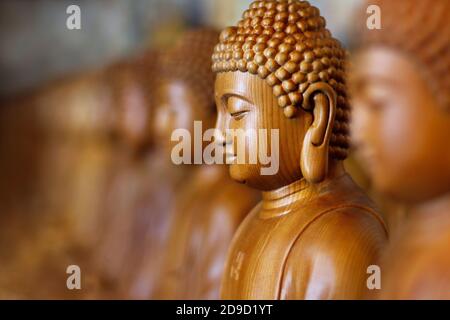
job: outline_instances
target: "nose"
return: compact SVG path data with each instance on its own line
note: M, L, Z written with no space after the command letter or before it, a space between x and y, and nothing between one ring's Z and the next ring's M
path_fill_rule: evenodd
M226 138L223 131L220 129L216 127L216 129L214 133L214 140L216 144L216 145L220 146L225 147L227 143L226 142Z
M225 147L227 143L226 138L225 129L226 131L226 120L222 113L220 111L217 116L216 124L215 127L214 140L217 145Z

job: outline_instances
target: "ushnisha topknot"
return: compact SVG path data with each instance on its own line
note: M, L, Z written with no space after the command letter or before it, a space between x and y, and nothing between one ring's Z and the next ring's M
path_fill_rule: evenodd
M200 99L207 98L207 103L214 107L214 85L215 75L211 69L210 57L219 38L219 32L210 28L200 28L187 31L180 37L174 46L162 55L160 59L159 74L162 79L168 79L185 81L199 94L195 95Z
M360 8L365 10L359 14L360 27L356 37L355 45L358 49L376 45L393 48L402 52L413 60L426 79L441 105L448 110L450 109L450 0L404 0L400 1L384 0L369 0ZM367 15L365 9L370 5L377 5L381 10L381 19L382 25L380 30L369 30L366 26Z
M219 44L216 45L212 56L214 72L248 72L265 80L273 89L273 93L277 97L279 106L284 109L285 116L292 119L297 113L297 109L305 106L304 94L310 85L319 82L324 82L332 86L338 95L336 116L330 146L330 156L341 161L347 157L349 145L349 107L345 79L345 71L347 54L338 40L332 38L331 33L325 28L326 23L319 10L306 1L292 0L267 0L265 1L254 1L244 13L243 18L236 27L229 27L222 31Z

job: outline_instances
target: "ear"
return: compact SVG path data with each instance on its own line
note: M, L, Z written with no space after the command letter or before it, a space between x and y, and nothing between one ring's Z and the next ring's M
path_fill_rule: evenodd
M337 99L337 95L334 89L328 84L322 82L310 85L308 89L304 94L303 108L306 110L313 110L313 122L307 131L304 138L301 157L301 168L304 178L311 183L318 183L324 180L328 175L329 143L331 138L336 111Z

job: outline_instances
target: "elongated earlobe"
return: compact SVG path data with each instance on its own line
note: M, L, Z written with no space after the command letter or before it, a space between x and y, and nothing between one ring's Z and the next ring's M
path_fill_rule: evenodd
M327 177L328 171L329 147L335 117L337 96L333 88L324 83L319 83L311 85L305 94L305 99L303 107L307 110L312 110L314 115L314 119L304 138L301 157L301 168L304 178L311 183L318 183L322 181Z

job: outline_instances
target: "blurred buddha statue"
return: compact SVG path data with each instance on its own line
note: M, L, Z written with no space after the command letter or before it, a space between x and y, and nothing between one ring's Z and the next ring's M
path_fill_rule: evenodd
M221 281L227 252L232 238L237 228L247 213L258 201L258 194L246 187L238 184L230 179L228 172L218 165L205 165L196 169L191 178L184 186L177 199L168 245L165 255L163 271L158 282L155 295L151 298L160 299L192 299L196 300L219 299ZM216 193L210 191L217 189L221 191Z
M116 109L115 115L116 135L124 152L127 149L129 154L138 154L143 150L150 151L152 144L152 109L151 105L153 97L152 90L155 81L154 79L159 59L159 50L151 49L143 52L134 57L120 61L115 65L110 67L106 70L105 75L110 84Z
M114 163L110 171L107 187L101 202L101 226L98 230L98 235L95 247L92 251L92 261L100 282L98 296L102 298L119 298L123 297L118 289L127 266L129 257L129 253L140 248L138 243L133 243L134 236L133 226L135 222L134 210L137 199L147 187L145 169L153 150L151 125L152 117L153 80L159 57L157 50L146 50L137 56L119 62L109 67L104 71L105 79L111 89L115 119L114 139L116 144L115 148Z
M84 75L74 76L50 83L36 90L17 105L13 105L8 108L12 113L34 115L31 121L26 116L10 117L12 127L25 129L16 136L13 131L7 131L5 139L33 142L38 148L27 149L25 144L10 145L11 151L5 154L15 166L15 172L27 173L26 179L19 178L18 182L20 186L32 186L15 201L20 204L20 208L10 208L14 218L1 224L5 229L16 230L17 237L9 237L7 246L12 249L7 257L3 256L0 282L5 279L9 283L2 288L9 287L15 295L25 298L47 298L80 297L80 293L68 292L65 282L67 278L66 269L75 260L80 261L86 246L92 244L94 224L98 215L98 200L106 179L111 156L110 132L109 91L102 81L101 72L94 71ZM28 162L33 163L33 174L28 176ZM22 161L22 155L29 155L28 161ZM90 287L87 273L85 287Z
M370 201L345 172L341 161L347 158L349 109L344 76L346 52L325 27L325 21L318 10L305 1L288 0L284 1L254 1L237 26L224 29L213 55L213 70L218 73L215 92L219 118L217 124L222 134L217 137L220 144L226 145L231 177L262 192L262 202L251 211L239 228L232 242L223 277L221 297L225 299L360 299L367 293L368 267L376 263L387 238L384 223ZM265 172L266 167L259 159L255 164L239 161L239 149L245 149L245 155L258 154L258 144L249 133L242 143L226 132L230 129L255 132L259 129L268 129L257 139L265 139L269 146L279 143L279 151L271 154L279 158L279 170L269 173ZM275 138L270 139L270 132L275 132Z
M30 271L23 267L24 262L34 259L36 255L31 255L28 250L28 260L23 253L28 243L33 243L36 237L34 232L41 216L35 211L40 201L36 196L39 185L40 172L43 165L43 157L41 151L43 147L43 132L36 121L37 113L35 108L30 107L30 102L33 98L33 93L3 100L0 107L0 174L1 178L0 183L0 299L25 298L27 293L26 288L27 281L21 281L20 277L16 275L22 270L26 272Z
M156 158L153 159L153 170L148 171L148 199L142 199L152 208L147 217L141 216L141 221L136 221L136 227L141 229L142 241L136 254L140 260L132 270L137 272L129 287L131 298L183 299L205 299L218 298L223 267L226 254L231 238L244 215L257 202L255 193L231 180L222 166L194 165L194 138L190 146L192 164L174 165L170 155L176 143L171 139L175 129L185 129L194 137L195 131L194 121L200 121L203 130L214 127L216 116L214 104L214 75L211 69L210 57L220 34L212 30L204 28L187 31L167 53L161 58L158 77L159 81L155 84L154 141ZM197 151L203 152L203 143ZM221 192L212 192L217 189Z
M450 259L448 253L450 249L450 151L448 139L450 134L450 2L446 0L427 1L423 0L408 0L398 1L377 0L367 2L364 11L369 5L379 5L382 15L382 30L368 30L365 26L367 15L362 19L364 24L361 28L351 81L355 110L352 128L355 144L369 172L376 188L381 192L409 206L407 219L403 224L398 236L394 238L384 260L382 291L382 298L405 299L419 299L450 298Z
M0 247L0 285L5 291L5 297L16 297L40 299L47 298L93 298L99 289L98 273L93 258L100 235L109 224L110 217L103 204L113 173L117 170L125 145L136 150L147 143L139 137L146 128L142 123L133 123L135 116L126 116L126 114L140 112L139 117L144 118L147 88L139 72L145 66L143 60L132 60L110 67L54 81L38 89L23 98L13 100L1 111L12 120L10 125L2 126L2 169L10 170L15 206L9 205L5 217ZM73 264L79 265L83 275L82 290L68 291L66 284L67 277L66 268ZM122 83L121 91L118 83ZM24 190L16 195L16 191Z
M369 197L376 205L385 221L388 232L390 238L398 232L402 225L406 216L407 206L380 193L374 186L372 180L366 170L361 161L353 149L351 148L348 158L344 162L345 169L355 182Z

